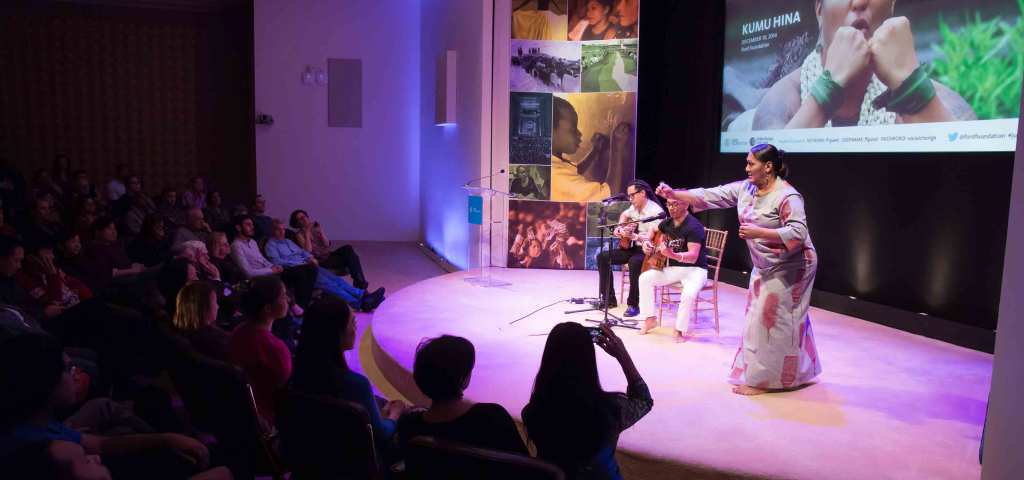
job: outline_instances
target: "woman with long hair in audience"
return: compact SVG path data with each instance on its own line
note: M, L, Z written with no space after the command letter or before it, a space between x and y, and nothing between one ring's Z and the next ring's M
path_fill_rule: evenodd
M413 411L403 415L398 424L398 432L401 445L406 445L410 439L420 435L425 435L480 447L529 455L513 419L503 406L492 403L477 403L464 398L463 392L468 387L475 361L475 348L469 340L458 336L443 335L426 341L419 345L416 352L413 375L417 386L431 401L429 409Z
M295 230L295 243L314 256L323 268L343 270L351 275L353 287L366 290L369 285L364 275L360 259L351 245L344 245L332 250L330 241L327 237L320 223L311 219L306 211L300 209L292 212L289 219L289 226Z
M538 456L560 466L569 478L582 479L622 479L614 454L620 433L634 424L651 410L654 402L648 389L621 340L606 324L595 330L570 321L554 326L548 337L529 403L523 410L522 417L529 437L537 446ZM618 361L628 382L627 394L607 392L602 389L598 373L594 343Z
M407 407L402 401L385 402L375 397L368 379L348 368L343 353L354 348L357 327L355 314L346 302L334 297L325 297L314 302L306 311L303 323L302 333L297 352L295 370L290 384L297 390L312 394L333 395L360 404L369 413L378 444L383 448L390 442L396 430L396 422Z
M178 292L175 311L172 320L172 325L177 332L185 337L196 351L202 354L221 361L228 361L228 333L216 325L219 307L217 293L213 284L202 281L192 281L187 284Z
M275 321L286 317L289 309L289 297L283 281L274 276L260 276L249 280L248 290L242 295L241 308L247 319L231 332L228 347L229 360L234 364L242 368L252 388L261 417L273 426L275 416L275 392L286 384L292 372L291 352L286 344L271 332Z
M158 214L148 214L143 221L140 233L128 246L127 251L129 257L132 261L140 263L147 267L154 267L170 259L171 240L167 235L164 221Z

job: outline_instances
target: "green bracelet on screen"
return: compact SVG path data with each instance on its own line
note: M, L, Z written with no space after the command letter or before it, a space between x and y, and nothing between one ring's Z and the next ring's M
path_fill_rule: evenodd
M817 80L811 85L810 94L821 107L830 119L842 104L844 100L843 87L833 80L829 71L825 69Z
M895 90L891 89L878 96L872 103L874 107L879 109L884 108L891 112L902 114L915 114L924 109L936 95L935 87L930 77L931 70L928 64L922 64Z

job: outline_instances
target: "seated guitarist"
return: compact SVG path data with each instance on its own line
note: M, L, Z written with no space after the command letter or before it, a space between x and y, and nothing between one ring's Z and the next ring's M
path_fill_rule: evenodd
M663 240L654 245L649 242L643 245L643 251L649 255L662 255L668 259L667 264L661 269L652 268L642 273L638 282L640 294L640 314L646 319L640 334L645 334L656 325L656 314L654 306L654 287L680 283L681 292L675 327L675 338L677 342L685 341L688 335L689 325L693 302L707 280L707 261L704 247L705 239L705 228L698 219L688 213L688 204L675 200L669 200L667 205L670 218L663 220L657 227ZM676 240L679 245L678 249L669 248L666 243L670 240Z
M617 306L611 270L611 265L629 264L630 289L627 301L628 307L624 314L625 317L634 317L640 312L638 283L643 264L644 256L638 240L649 239L656 226L656 222L647 222L617 228L613 234L621 240L620 248L616 248L600 253L597 257L597 261L600 278L600 294L608 293L609 307ZM626 193L631 206L620 215L619 223L655 216L664 212L649 184L642 180L634 180L627 186Z

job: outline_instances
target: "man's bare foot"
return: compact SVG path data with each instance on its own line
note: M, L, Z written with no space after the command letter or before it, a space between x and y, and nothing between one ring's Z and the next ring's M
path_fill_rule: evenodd
M741 395L749 396L753 396L763 394L768 392L768 390L758 388L745 385L741 385L739 386L735 386L732 390L732 392Z
M645 321L643 326L639 332L639 335L645 335L651 330L657 326L656 319L653 317L648 317Z
M674 336L674 341L677 343L684 343L691 339L689 332L681 332L676 329Z

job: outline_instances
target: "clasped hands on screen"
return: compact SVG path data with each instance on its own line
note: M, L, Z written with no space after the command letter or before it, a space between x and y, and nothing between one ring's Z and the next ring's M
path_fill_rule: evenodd
M825 69L829 71L834 81L844 87L860 80L866 83L871 73L875 74L882 83L892 90L898 88L920 65L916 54L910 22L903 16L886 19L876 30L868 40L862 30L848 26L839 27L834 35L823 60Z

